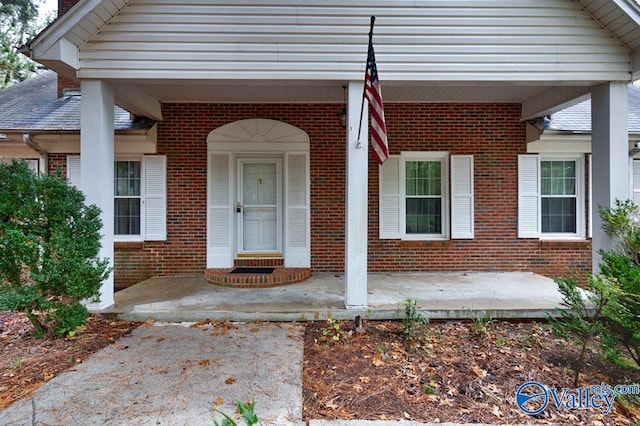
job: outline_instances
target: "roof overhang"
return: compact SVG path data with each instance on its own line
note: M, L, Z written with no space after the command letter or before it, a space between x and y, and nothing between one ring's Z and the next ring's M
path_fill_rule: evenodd
M80 153L80 131L48 131L28 132L24 130L0 130L0 144L0 150L2 158L38 158L41 152L51 153L64 153L69 154ZM155 154L157 142L157 124L147 130L116 130L114 138L116 155L126 155Z
M341 103L344 99L342 87L346 82L361 79L360 75L349 75L342 79L321 81L293 81L289 79L200 80L185 80L149 79L143 76L105 75L102 79L112 85L115 93L116 104L135 114L161 120L161 102L214 102L323 103ZM522 119L525 120L551 113L583 99L589 95L592 86L604 83L604 81L466 81L402 81L388 80L384 82L385 102L490 102L521 103L523 108ZM132 1L86 0L78 3L34 39L26 48L31 57L67 77L75 78L80 75L79 48L102 30L99 23L108 22ZM640 8L634 0L573 0L632 52L629 77L640 78ZM613 10L617 19L610 19Z

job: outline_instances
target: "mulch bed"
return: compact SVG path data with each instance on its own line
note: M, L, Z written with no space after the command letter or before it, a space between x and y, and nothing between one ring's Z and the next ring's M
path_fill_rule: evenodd
M354 332L355 324L348 322L337 323L343 335L336 340L335 328L321 322L307 324L303 373L304 419L401 419L431 422L482 423L595 424L628 425L640 423L639 396L632 399L631 404L623 405L616 400L614 411L606 415L596 409L574 410L559 410L551 403L539 414L532 417L522 412L515 403L515 393L520 385L529 381L537 381L549 387L573 389L573 373L570 367L577 349L556 338L546 323L524 322L492 322L480 328L472 322L437 322L428 324L424 330L413 335L418 339L407 339L401 331L399 322L367 322L362 333ZM640 383L640 372L602 364L595 352L590 351L584 373L580 377L580 385L607 383L612 385Z
M53 338L38 339L32 335L32 326L24 314L0 311L0 409L5 408L16 400L26 396L55 376L81 362L95 352L129 333L140 324L133 322L111 320L98 316L90 316L85 326L81 327L73 337L57 339Z
M559 410L551 403L537 416L526 415L515 404L515 390L526 381L537 381L549 387L573 389L573 372L571 368L577 350L575 346L557 338L546 323L497 321L479 326L470 321L433 322L406 338L398 321L365 321L362 332L356 332L354 322L341 321L331 324L324 322L307 322L305 331L303 377L303 415L305 419L401 419L433 422L571 424L640 425L640 395L616 399L612 413L604 414L598 409ZM30 324L24 315L0 311L0 410L20 398L27 397L35 389L61 372L83 361L93 353L131 332L141 323L111 320L98 316L90 316L88 323L69 339L38 339L32 336ZM580 377L580 386L607 383L611 385L640 383L640 372L636 369L624 369L603 363L591 347L584 372Z

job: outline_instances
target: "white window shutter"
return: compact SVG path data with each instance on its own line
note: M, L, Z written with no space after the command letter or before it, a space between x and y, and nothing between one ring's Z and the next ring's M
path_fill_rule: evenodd
M79 189L80 189L81 180L80 163L80 156L76 155L68 155L67 158L67 167L66 174L68 182L72 185Z
M398 239L402 238L403 232L401 228L402 221L400 217L401 207L401 193L400 170L401 162L399 156L392 156L379 167L379 239Z
M227 268L233 266L233 242L232 237L234 213L233 208L232 184L233 180L231 176L232 168L230 163L231 155L224 153L210 153L209 158L209 175L208 218L208 235L207 268Z
M474 167L472 155L451 155L451 237L454 239L474 239Z
M285 267L310 267L310 239L309 192L309 163L306 153L287 153L285 157L285 183L286 187L285 226Z
M540 234L540 217L539 213L540 209L540 194L539 157L535 155L518 155L518 238L539 238Z
M167 210L166 179L166 164L167 160L166 156L156 155L143 156L143 178L144 192L143 196L144 212L144 234L143 239L151 241L164 241L167 237L166 222Z

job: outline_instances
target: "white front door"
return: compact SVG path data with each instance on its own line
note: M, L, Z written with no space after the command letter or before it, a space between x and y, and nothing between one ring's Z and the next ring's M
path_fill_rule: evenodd
M238 192L236 206L238 233L238 243L239 253L281 253L281 241L282 229L280 208L281 204L281 162L280 158L266 159L238 158Z

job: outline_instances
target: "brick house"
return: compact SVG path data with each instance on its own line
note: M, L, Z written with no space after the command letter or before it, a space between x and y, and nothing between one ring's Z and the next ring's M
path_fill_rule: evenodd
M345 307L367 306L367 273L390 271L529 271L554 277L572 270L588 271L597 260L596 251L610 244L598 225L589 221L589 204L611 205L615 198L628 198L627 85L640 70L635 51L640 48L640 10L633 0L502 0L394 2L218 1L171 2L127 0L60 1L60 18L23 49L28 55L60 74L60 88L81 88L78 149L49 154L48 170L61 168L103 212L103 256L114 259L116 280L121 287L149 276L194 273L227 268L245 262L345 274ZM369 153L367 137L357 144L370 14L377 16L374 41L384 99L391 158L380 167ZM590 95L593 102L593 147L591 157L557 144L541 153L527 143L538 119ZM118 130L114 126L114 104L153 124L154 152L117 142ZM114 276L102 286L101 310L113 304ZM360 127L368 134L367 113Z

